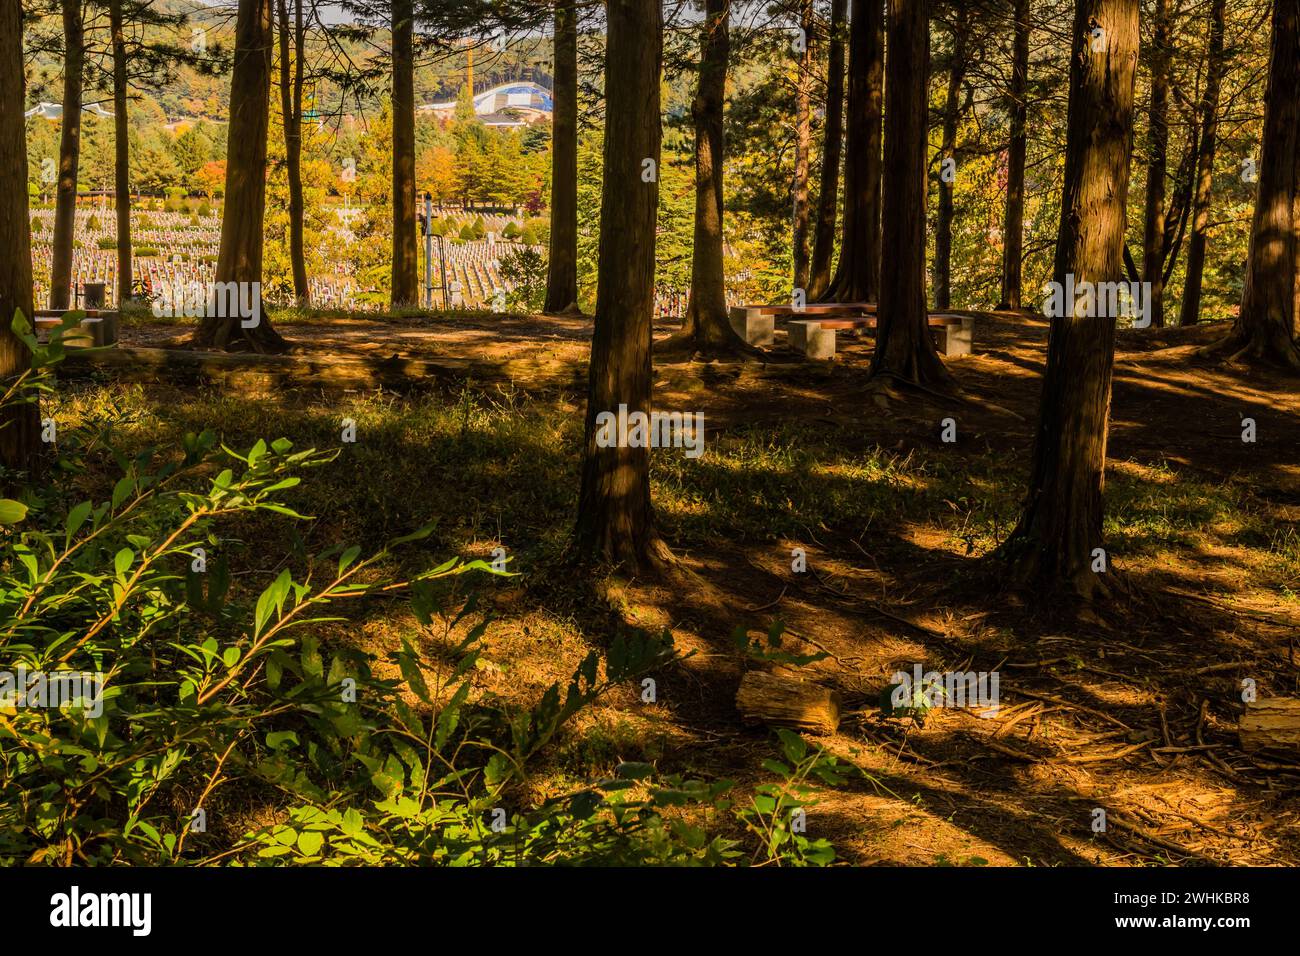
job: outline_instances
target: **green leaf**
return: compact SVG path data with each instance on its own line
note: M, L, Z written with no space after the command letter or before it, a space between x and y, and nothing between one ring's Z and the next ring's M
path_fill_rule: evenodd
M295 745L299 744L299 740L295 732L291 731L281 731L277 732L271 732L266 735L266 745L273 750L287 749L290 744Z
M24 519L29 511L28 506L14 499L0 499L0 525L14 524Z
M298 849L304 854L308 856L315 856L321 848L324 842L324 838L322 834L314 831L306 831L299 835L297 842Z
M360 553L360 546L351 546L346 549L340 557L338 567L338 574L341 576L346 569L352 565Z
M129 548L123 548L114 556L114 565L115 575L120 579L124 577L126 570L130 568L135 556L135 552Z
M288 593L292 581L288 569L284 569L276 579L260 595L255 608L255 635L261 633L265 624L269 619L273 609L282 613L284 601Z
M127 475L117 481L112 492L111 505L111 509L115 511L126 499L130 495L134 488L135 484L135 480L132 476Z
M65 543L71 539L90 515L93 509L93 504L89 501L85 501L78 504L71 509L65 521Z

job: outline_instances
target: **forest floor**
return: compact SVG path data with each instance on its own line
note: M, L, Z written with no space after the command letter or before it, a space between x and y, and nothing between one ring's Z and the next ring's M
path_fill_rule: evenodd
M494 614L476 690L530 703L624 623L671 632L685 659L659 678L654 704L630 687L579 716L532 780L533 797L560 792L625 760L646 760L673 772L759 784L779 749L769 730L742 725L732 699L749 661L730 638L738 624L756 632L783 623L786 649L828 655L807 668L809 678L840 690L847 712L837 734L813 739L863 772L837 788L822 788L807 812L809 837L829 837L843 862L897 865L1035 865L1300 864L1300 766L1246 754L1236 738L1243 680L1252 679L1260 697L1300 695L1300 456L1300 381L1253 370L1209 366L1193 354L1226 327L1119 333L1106 487L1108 555L1118 597L1079 615L1029 603L1004 590L990 553L1010 534L1025 487L1046 342L1046 322L1022 315L977 313L976 355L948 362L967 400L918 398L881 405L865 387L871 343L840 334L840 356L830 365L803 363L777 342L770 363L656 363L655 408L704 412L708 442L701 458L660 450L651 457L658 524L695 586L573 579L559 563L575 513L584 396L570 391L492 387L415 395L198 392L161 386L62 385L56 413L62 427L89 418L110 422L125 446L170 442L185 430L213 427L232 448L286 435L299 447L341 448L339 459L309 475L288 501L316 519L306 526L258 515L239 526L230 551L252 594L305 544L358 543L366 550L436 519L425 558L484 557L503 545L518 577L480 583ZM590 320L460 315L383 321L342 316L276 323L306 353L543 358L581 368L590 344ZM876 700L892 674L920 664L932 671L997 671L1001 702L995 714L940 707L919 722L881 715ZM329 627L329 637L384 655L417 629L408 608L396 601L345 609L352 620ZM183 328L133 323L123 330L124 345L179 345ZM357 443L339 445L342 417L356 419ZM807 552L807 573L790 571L794 548ZM956 421L956 442L941 441L943 419ZM1255 420L1255 441L1243 441L1243 417ZM1106 810L1106 832L1094 832L1095 809Z

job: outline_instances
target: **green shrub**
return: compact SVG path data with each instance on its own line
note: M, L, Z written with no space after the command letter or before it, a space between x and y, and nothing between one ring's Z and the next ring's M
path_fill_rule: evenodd
M517 246L508 250L499 257L500 275L513 286L507 296L507 305L513 309L529 312L539 312L544 305L547 277L547 260L540 252L528 246Z
M101 250L115 250L118 244L116 237L101 237L97 242L98 248Z
M149 246L139 246L134 249L134 255L139 258L156 257L160 254L157 248Z
M741 863L755 861L825 864L834 854L825 841L808 841L789 821L812 801L808 780L838 783L838 762L787 731L780 735L786 764L769 761L778 782L760 785L749 802L733 801L730 784L659 775L647 764L622 764L613 775L536 806L519 805L520 782L567 721L605 694L675 662L671 639L635 631L615 636L604 655L590 651L565 685L553 684L531 709L518 710L490 695L470 698L488 623L448 585L467 572L504 573L481 561L449 560L396 582L387 575L395 549L428 536L428 527L392 541L368 559L354 546L334 545L315 555L257 556L261 580L232 574L221 546L228 522L259 513L306 521L291 505L299 474L332 460L333 454L260 440L242 454L219 443L212 432L187 433L179 448L149 448L129 458L114 447L112 424L83 421L60 436L58 460L37 495L0 503L0 672L85 672L103 678L94 698L52 708L6 693L0 704L0 864L177 864L224 861L296 864ZM389 656L398 677L379 678L372 655L347 647L323 647L322 624L340 619L331 606L392 597L407 594L419 630ZM196 828L197 810L222 805L216 791L290 805L277 822L253 827L231 846ZM62 355L59 331L42 347L19 318L14 330L44 366ZM85 498L86 479L109 471L113 478L107 498ZM428 651L462 624L466 630L450 658ZM725 834L749 834L749 857ZM14 401L51 386L38 377Z

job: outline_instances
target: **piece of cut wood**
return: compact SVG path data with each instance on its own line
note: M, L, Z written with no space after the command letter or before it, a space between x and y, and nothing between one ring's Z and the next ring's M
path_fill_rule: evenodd
M735 699L737 707L746 723L760 723L825 734L834 733L840 721L841 699L837 692L813 683L778 676L753 670L743 677Z
M1300 699L1274 698L1247 703L1239 724L1239 734L1242 747L1245 751L1276 750L1300 751Z

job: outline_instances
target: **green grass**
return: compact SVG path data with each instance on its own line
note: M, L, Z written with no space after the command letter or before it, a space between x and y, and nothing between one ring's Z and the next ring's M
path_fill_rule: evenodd
M216 391L186 392L91 386L64 393L56 409L61 426L96 420L128 451L176 443L184 432L212 428L233 448L246 448L259 438L287 437L299 448L339 449L339 457L296 489L294 506L318 519L311 528L273 526L246 529L246 537L280 536L267 547L292 546L294 534L310 534L313 542L348 540L367 549L435 519L439 523L429 547L460 552L495 541L515 552L557 553L572 527L579 475L581 404L572 395L537 400L509 391L394 397L247 396ZM842 530L853 537L898 534L916 526L938 531L953 552L978 556L994 549L1015 527L1027 467L1015 455L932 450L898 453L870 445L857 449L830 423L791 422L782 427L739 428L710 443L700 459L659 451L652 457L653 496L660 524L672 542L694 549L796 538L820 527ZM1164 464L1113 466L1107 478L1106 536L1112 553L1128 561L1154 562L1171 551L1196 552L1207 544L1251 550L1264 585L1279 589L1300 579L1300 534L1277 525L1244 477L1210 482ZM356 443L341 442L344 419L356 421Z

